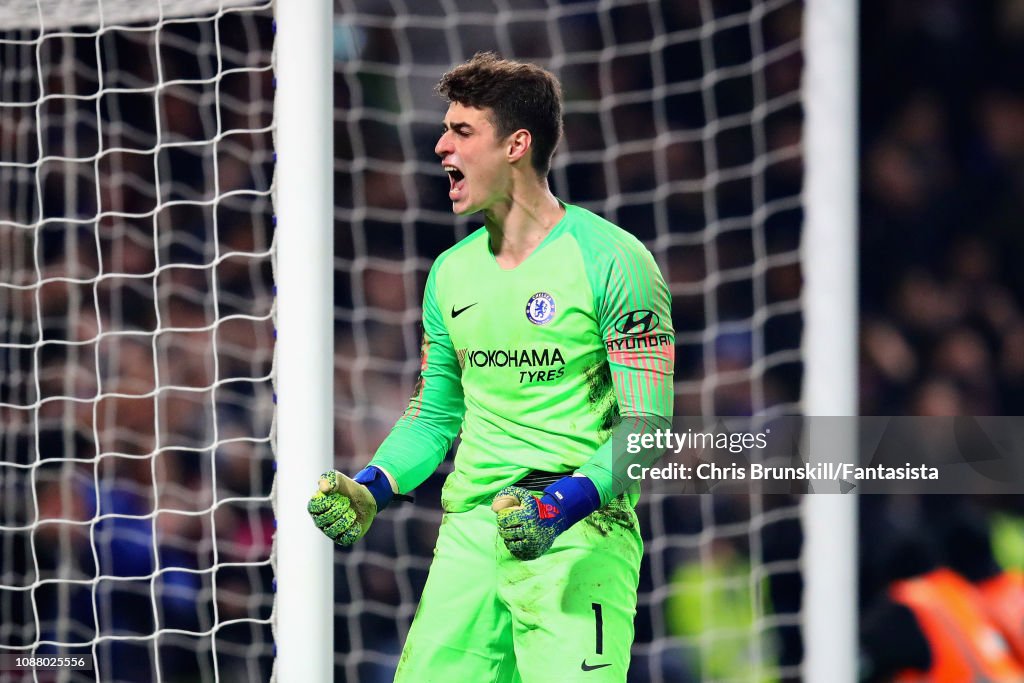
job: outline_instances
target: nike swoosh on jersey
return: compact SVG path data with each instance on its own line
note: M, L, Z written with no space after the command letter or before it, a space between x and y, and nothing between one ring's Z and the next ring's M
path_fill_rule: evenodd
M607 667L612 665L609 663L602 664L596 665L588 665L585 659L581 664L581 669L586 672L587 671L591 671Z
M462 313L474 306L479 302L475 302L467 306L459 309L457 309L453 306L451 310L451 318L453 319L457 317Z

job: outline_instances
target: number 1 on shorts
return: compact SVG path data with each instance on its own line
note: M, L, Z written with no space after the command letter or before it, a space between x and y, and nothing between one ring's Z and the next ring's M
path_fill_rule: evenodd
M603 654L603 628L602 605L596 602L591 604L595 614L595 627L596 631L595 646L596 644L595 652L599 655Z

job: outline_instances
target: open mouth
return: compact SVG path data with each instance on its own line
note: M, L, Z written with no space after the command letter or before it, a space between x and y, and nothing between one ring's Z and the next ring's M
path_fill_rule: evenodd
M453 166L447 165L443 167L449 177L450 184L449 197L454 200L460 196L465 184L465 177L462 171Z

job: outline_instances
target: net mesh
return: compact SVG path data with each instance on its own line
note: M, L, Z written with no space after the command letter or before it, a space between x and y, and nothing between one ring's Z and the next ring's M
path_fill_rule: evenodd
M270 676L272 419L271 226L272 27L270 6L230 2L7 2L0 17L0 253L0 653L87 653L95 670L61 674L67 680L264 680ZM364 465L404 407L418 373L420 298L431 260L478 224L450 216L446 181L433 151L445 105L432 92L440 73L482 49L541 63L561 77L566 95L566 134L550 176L557 196L597 212L639 236L655 254L671 286L677 342L676 411L690 416L796 413L800 388L801 42L802 3L797 0L601 1L339 0L335 6L336 465L349 473ZM799 510L789 497L651 495L639 507L645 543L631 681L766 681L798 678L800 660ZM439 520L439 487L449 463L417 491L417 503L387 510L357 549L336 555L334 672L342 681L390 680L424 583Z
M226 3L180 3L139 2L7 2L0 15L0 294L0 654L81 654L91 662L91 671L63 671L59 680L254 680L268 677L270 658L270 568L272 455L270 221L272 93L270 5L236 10Z
M446 105L432 92L441 73L482 49L537 62L559 75L566 93L565 134L550 180L561 199L587 207L637 235L652 250L670 284L677 337L676 413L690 415L764 415L799 412L801 274L797 251L801 219L801 3L790 0L513 2L344 0L335 5L335 172L338 467L353 472L364 465L404 407L418 374L420 299L432 259L481 223L451 217L446 178L433 151ZM769 681L797 677L802 656L797 624L800 596L798 507L789 497L654 495L645 496L639 510L646 542L630 681ZM438 490L450 463L418 490L416 506L397 506L381 516L356 551L336 555L336 665L347 680L386 680L395 667L426 576L440 515Z

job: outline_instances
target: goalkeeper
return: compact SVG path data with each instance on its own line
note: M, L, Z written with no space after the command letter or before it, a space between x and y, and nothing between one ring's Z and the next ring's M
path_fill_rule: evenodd
M561 135L561 87L552 74L538 67L483 53L443 75L437 91L450 102L435 151L449 177L449 196L455 214L483 213L484 226L439 256L428 275L423 302L424 330L420 380L408 407L366 468L351 479L333 471L324 475L308 507L318 527L343 546L363 536L375 515L396 496L412 491L436 469L461 429L461 442L442 492L444 515L430 572L397 669L396 680L419 683L431 681L620 682L627 678L643 543L634 510L639 488L625 473L630 462L651 463L658 453L625 456L626 435L669 427L673 397L674 340L669 291L650 253L631 235L583 208L564 204L551 193L547 180L552 155Z

